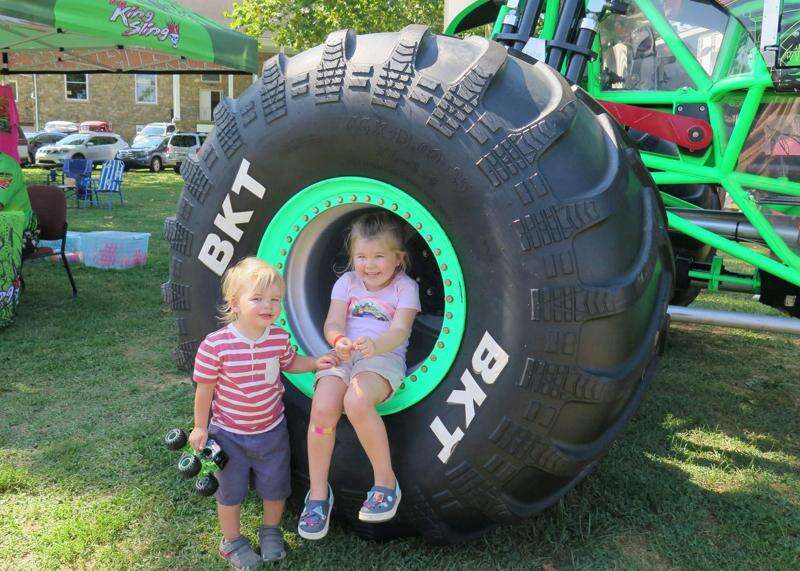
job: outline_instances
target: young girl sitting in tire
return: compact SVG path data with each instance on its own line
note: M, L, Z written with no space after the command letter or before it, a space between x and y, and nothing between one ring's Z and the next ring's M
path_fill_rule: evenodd
M338 366L317 372L308 433L308 446L310 485L298 526L300 537L319 540L327 534L334 497L328 482L328 473L334 444L335 428L344 409L372 465L374 476L374 484L360 510L358 519L369 522L384 522L395 516L401 496L400 488L392 468L386 427L374 407L391 398L406 374L405 355L414 320L420 309L418 285L404 273L409 258L403 247L404 238L400 220L388 213L370 213L361 216L352 224L346 244L350 259L349 270L336 281L331 294L331 303L324 326L324 334L340 361Z
M224 301L222 320L228 323L225 327L209 334L198 348L193 376L196 386L194 411L195 423L189 441L194 449L201 450L211 435L228 455L228 463L217 475L220 484L216 495L219 521L223 536L218 552L236 569L256 568L263 562L281 560L286 554L279 525L285 500L290 494L289 443L282 399L284 390L279 371L301 372L318 370L339 363L334 355L327 354L317 359L296 354L286 331L273 325L280 314L285 285L277 270L259 259L252 257L244 259L226 272L222 286ZM248 540L240 535L240 507L247 494L251 472L256 491L263 501L263 525L259 528L260 557L252 548Z

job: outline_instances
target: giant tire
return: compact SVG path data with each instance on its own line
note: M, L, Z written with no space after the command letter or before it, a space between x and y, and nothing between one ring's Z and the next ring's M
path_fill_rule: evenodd
M167 219L164 232L172 247L170 278L161 291L177 317L180 343L175 353L179 366L190 368L199 341L215 327L220 277L197 259L224 201L236 212L253 212L233 250L232 261L256 253L268 222L293 194L320 180L349 174L384 181L415 197L444 227L461 261L469 302L462 345L449 372L424 401L385 418L403 498L396 520L382 525L359 524L355 515L371 482L371 470L346 417L339 424L330 479L336 496L334 520L350 522L361 535L378 538L419 532L431 542L454 542L474 537L497 523L513 522L547 508L577 484L594 466L638 407L654 372L674 272L663 207L639 155L600 107L541 62L532 64L509 55L498 44L474 37L465 40L435 35L422 26L409 26L400 32L358 36L350 29L331 33L325 44L288 59L281 53L265 63L262 78L236 100L226 100L215 109L215 127L196 159L188 160L181 172L186 181L175 218ZM467 407L458 402L475 351L487 331L511 357L492 385L474 373L484 399L471 403L475 415L466 426ZM285 400L293 453L294 495L301 499L307 489L306 430L311 401L288 382ZM439 457L443 447L430 427L438 417L449 433L461 429L465 435L444 464ZM243 159L249 160L249 173L267 188L262 199L247 190L229 191ZM318 294L324 303L328 285Z

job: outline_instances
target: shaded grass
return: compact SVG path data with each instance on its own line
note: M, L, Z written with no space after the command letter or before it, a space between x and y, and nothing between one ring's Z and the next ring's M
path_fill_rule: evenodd
M0 369L5 372L0 388L0 568L141 568L224 569L216 553L218 534L213 501L191 495L187 484L175 477L174 459L163 451L159 441L166 427L188 424L192 405L191 383L174 369L170 353L176 341L169 312L160 305L159 284L168 278L169 247L160 237L164 217L173 214L181 183L175 174L126 173L128 206L111 210L69 209L69 223L73 230L113 229L152 232L147 266L119 272L74 266L80 297L72 301L62 267L47 263L25 266L27 284L16 323L0 332ZM374 545L360 540L334 522L329 539L319 543L301 541L294 532L297 514L288 514L283 522L291 552L283 568L375 567L444 568L532 568L541 567L655 569L680 568L798 568L800 564L800 445L797 428L800 409L799 339L783 335L675 324L658 375L642 408L596 472L554 508L519 525L501 527L468 545L440 548L412 538ZM698 302L709 307L764 311L764 307L743 296L705 295ZM253 539L260 515L257 501L247 502L243 515L244 530Z

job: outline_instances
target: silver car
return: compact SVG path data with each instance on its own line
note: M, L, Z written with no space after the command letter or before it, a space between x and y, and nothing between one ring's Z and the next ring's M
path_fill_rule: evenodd
M207 134L194 132L176 132L171 135L167 148L166 157L167 164L172 165L176 173L180 173L180 168L182 161L192 154L196 154L205 141Z
M60 165L67 159L89 159L96 163L114 159L120 149L125 149L129 146L119 135L112 133L79 133L67 136L55 144L41 147L36 153L35 161L37 165L46 167Z

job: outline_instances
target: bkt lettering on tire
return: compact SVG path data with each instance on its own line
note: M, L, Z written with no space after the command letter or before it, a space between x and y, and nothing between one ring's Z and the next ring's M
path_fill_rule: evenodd
M447 463L455 447L462 438L476 414L476 408L482 405L487 396L468 368L462 374L460 379L465 389L454 389L447 398L446 403L452 405L460 405L464 407L463 431L460 426L455 428L452 432L447 429L438 415L430 425L431 429L443 446L437 457L443 463ZM492 385L497 379L508 361L509 356L497 343L487 331L472 357L471 364L473 372L487 385Z

